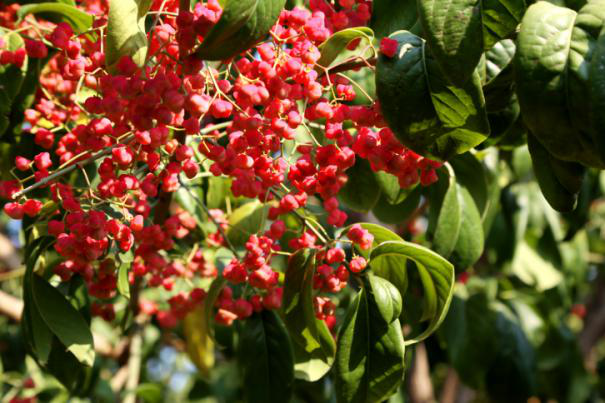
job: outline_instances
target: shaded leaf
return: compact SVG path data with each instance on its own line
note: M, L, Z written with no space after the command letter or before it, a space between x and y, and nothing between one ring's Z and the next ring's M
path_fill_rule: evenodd
M436 330L446 316L453 293L454 280L454 270L453 265L436 253L422 246L404 241L385 241L371 251L370 256L370 268L378 261L386 257L396 257L399 261L399 267L394 269L401 270L405 268L405 260L409 259L414 262L419 273L424 291L423 302L425 309L425 315L430 312L428 326L422 333L406 341L406 345L414 344L426 338Z
M455 86L450 84L429 52L423 39L406 31L400 31L390 36L398 42L398 51L392 59L382 55L378 59L376 73L376 88L384 118L398 139L405 145L419 154L434 159L443 160L467 151L485 140L490 132L479 75L476 71L463 86Z
M347 182L341 189L338 195L342 202L355 211L366 212L372 209L377 202L380 195L378 183L368 161L361 158L356 158L355 165L347 171L348 178Z
M277 20L285 4L285 0L225 0L222 5L223 11L220 19L211 29L205 37L197 52L197 56L206 60L226 60L250 48L265 37Z
M295 253L290 259L285 275L282 306L284 322L290 334L293 343L295 363L295 377L310 382L316 381L326 374L332 366L336 350L335 342L325 322L316 318L314 306L313 279L315 272L315 251L304 249Z
M339 334L335 370L335 387L338 402L382 402L395 393L403 378L404 370L404 345L399 318L402 308L401 296L394 286L382 278L369 274L364 280L364 286L350 306Z
M87 323L80 313L66 300L64 296L41 277L34 275L32 278L32 293L34 301L42 318L48 327L75 357L83 364L89 366L93 365L95 354L92 334Z
M294 379L294 359L291 342L286 328L282 321L275 311L265 310L246 319L241 335L240 344L240 363L243 369L243 382L246 401L251 403L282 402L288 402L291 395Z
M427 41L437 61L444 73L454 84L461 85L471 78L484 51L488 50L497 42L513 34L523 15L526 7L524 0L419 0L418 5L418 10Z

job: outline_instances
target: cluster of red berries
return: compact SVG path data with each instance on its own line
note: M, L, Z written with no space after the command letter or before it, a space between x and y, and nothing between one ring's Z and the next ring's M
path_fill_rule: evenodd
M56 50L40 78L41 88L34 105L24 116L36 144L44 150L30 158L18 157L14 163L20 179L0 182L0 197L10 200L29 181L48 184L53 205L45 210L41 201L23 198L5 204L4 211L14 219L42 214L48 222L48 233L56 237L55 250L65 259L53 270L65 281L76 273L86 280L90 294L97 298L92 313L112 321L120 259L107 257L109 253L132 253L128 279L177 293L163 307L152 301L141 300L141 311L155 316L163 326L173 326L207 296L199 286L186 293L174 288L178 279L194 280L219 276L216 268L198 248L189 258L174 255L175 246L183 240L195 240L198 223L190 213L176 209L158 219L159 204L189 179L199 179L201 170L231 179L231 194L270 203L267 218L273 222L248 238L243 258L236 255L220 274L227 282L216 301L216 322L229 324L264 309L280 308L282 291L278 272L272 267L272 259L286 249L317 248L319 256L314 286L319 292L334 293L345 288L350 274L364 271L368 262L361 256L346 257L345 251L334 242L318 239L317 233L304 228L286 243L284 217L306 207L310 199L320 200L328 214L328 225L343 227L348 215L340 209L337 195L348 179L347 173L358 157L368 159L373 169L394 174L403 188L436 181L436 164L403 147L385 126L378 103L355 105L356 91L347 77L316 66L321 54L318 46L334 32L350 26L366 25L370 18L371 2L366 0L310 1L310 11L302 8L283 11L270 33L270 38L231 61L229 69L214 69L195 56L195 50L223 13L217 0L197 3L192 11L178 11L178 1L155 1L151 7L159 16L149 39L149 58L154 60L141 69L127 55L118 60L113 76L107 72L100 33L106 25L107 6L101 1L83 2L84 7L97 16L92 28L96 35L75 35L69 24L45 24L44 38L36 39L36 32L28 29L24 48L10 52L13 65L17 53L34 58L48 57L46 43ZM47 177L65 167L83 161L100 154L95 180L84 189ZM217 209L208 211L209 217L219 228L204 239L206 248L229 247L223 233L228 229L226 213ZM346 237L362 249L370 248L374 238L358 224L349 230ZM325 296L316 300L317 317L334 324L333 305ZM287 144L295 145L293 153L283 152ZM321 142L312 132L320 128Z

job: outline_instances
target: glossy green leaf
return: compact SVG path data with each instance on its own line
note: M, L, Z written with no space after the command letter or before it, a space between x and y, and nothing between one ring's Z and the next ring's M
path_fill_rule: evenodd
M282 304L284 322L288 330L293 343L295 363L295 377L310 382L316 381L326 374L332 366L336 350L335 342L325 322L316 318L314 306L313 277L315 273L315 251L304 249L295 253L290 259L285 275Z
M508 37L513 34L523 15L526 7L524 0L419 0L418 5L418 10L427 41L438 63L447 77L454 83L460 85L471 79L484 51L488 50L497 42Z
M32 278L32 295L35 303L42 318L48 327L75 357L83 364L88 366L92 366L94 362L95 354L93 343L93 338L88 324L79 312L67 301L63 295L45 280L35 274Z
M484 141L490 132L479 75L477 71L463 86L455 86L450 84L431 55L423 39L406 31L400 31L390 36L399 42L397 54L391 59L382 54L378 59L376 73L376 88L384 118L399 140L405 145L421 155L435 159L445 160L457 154L463 153Z
M559 159L578 162L591 167L605 167L605 158L597 152L602 132L594 129L594 118L590 104L591 94L591 82L589 74L598 36L605 20L605 0L592 0L578 12L542 1L532 5L524 16L517 42L517 50L514 60L515 82L520 106L524 121L531 131L549 152Z
M229 226L226 232L227 237L234 246L243 246L251 234L255 234L264 229L261 226L264 220L265 208L258 200L254 200L239 207L232 212L228 219Z
M436 330L446 316L453 293L454 279L454 269L453 265L436 253L420 245L404 241L385 241L371 251L370 256L370 267L386 257L395 257L401 261L399 270L405 269L405 262L408 258L414 262L419 273L424 291L423 302L425 306L425 312L431 312L427 328L420 334L406 341L406 345L414 344L426 338Z
M260 313L255 314L246 320L242 330L240 342L240 363L243 369L243 383L246 403L284 402L290 401L294 379L294 359L292 345L286 328L282 321L275 311L265 310Z
M458 268L465 269L473 265L482 255L484 248L484 235L481 217L480 213L474 200L467 188L458 185L458 194L459 202L462 213L460 231L453 251L450 257L450 261Z
M111 72L115 72L116 65L122 56L130 56L136 65L140 67L144 65L147 56L148 42L145 26L145 17L151 4L151 0L109 0L109 6L108 21L105 42L105 62Z
M384 37L388 37L391 33L402 30L407 30L419 35L420 27L418 19L416 1L412 0L374 0L372 3L372 16L370 26L374 31L377 38L380 39Z
M527 139L528 147L535 176L541 191L551 207L560 212L569 212L575 209L577 202L577 194L572 192L565 188L557 178L551 164L555 159L546 149L534 136L530 134Z
M80 34L87 31L92 27L93 21L93 16L84 11L79 9L74 5L62 3L44 2L45 3L31 4L22 6L17 13L19 19L23 19L27 14L48 13L59 15L65 19L76 33Z
M459 189L456 182L456 176L452 168L446 164L446 170L439 174L440 178L438 183L433 185L430 202L431 215L430 213L429 231L432 235L432 245L434 250L439 254L446 258L450 256L456 244L460 232L462 216L462 211L458 196Z
M514 41L510 39L504 39L494 44L493 47L485 52L486 61L485 66L486 86L490 84L510 66L516 51L516 46Z
M469 152L453 158L450 162L456 174L456 179L458 183L466 188L473 198L482 219L488 206L488 182L486 174L486 170L483 164L475 154Z
M371 43L374 37L372 29L365 27L355 27L351 28L347 28L334 33L325 41L318 46L321 53L321 57L317 62L318 66L329 67L346 48L349 43L357 39L361 39Z
M398 204L393 204L389 203L384 193L381 196L377 203L372 210L372 212L376 218L382 222L388 224L400 224L410 217L418 207L420 203L422 191L421 187L416 187L403 201Z
M406 189L400 187L399 181L397 177L391 174L387 173L383 171L373 172L379 185L383 195L389 203L394 205L402 202L413 192L417 185Z
M395 393L403 378L404 370L404 343L399 318L402 308L401 296L394 286L382 278L369 274L364 280L364 286L352 303L343 322L339 335L335 369L335 379L337 402L382 402Z
M197 56L206 60L226 60L250 48L255 44L265 38L276 21L285 4L285 0L225 0L222 5L223 11L220 19L211 29L204 39L197 52Z
M594 117L594 131L602 133L605 131L605 116L602 112L605 108L605 25L596 41L590 73L590 81L591 83L590 90L592 114ZM602 159L605 159L605 136L593 136L596 146Z
M377 202L380 196L380 192L378 183L368 161L361 158L357 158L354 166L347 170L348 179L346 184L342 187L339 193L339 197L343 203L355 211L366 212L372 209Z

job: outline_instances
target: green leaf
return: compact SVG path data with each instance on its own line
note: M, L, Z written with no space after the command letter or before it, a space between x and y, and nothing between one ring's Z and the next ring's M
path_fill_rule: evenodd
M132 264L132 260L127 262L126 259L121 261L121 263L118 269L118 276L117 287L120 294L126 298L130 299L130 287L128 275L128 271Z
M458 194L459 202L462 213L460 230L456 244L450 258L453 264L458 268L465 269L471 266L481 257L484 247L484 235L480 212L467 188L458 185Z
M193 310L186 315L183 321L183 332L185 336L187 352L190 359L196 366L200 374L207 379L210 375L210 371L214 365L215 360L214 351L214 343L210 335L210 329L211 325L208 318L205 314L206 299L202 304L198 304Z
M390 204L398 204L405 200L414 190L417 187L415 186L405 189L399 185L399 181L397 177L391 174L387 173L383 171L374 172L374 174L382 192L382 194Z
M204 39L197 52L197 56L205 60L226 60L250 48L255 44L265 38L277 20L285 4L285 0L223 0L223 11L220 19L211 29Z
M605 25L596 42L590 70L590 79L591 83L590 90L592 113L594 117L594 126L593 130L602 133L605 129L605 116L602 112L605 108L605 74L602 73L605 71ZM605 159L605 138L602 136L593 136L596 146L602 159Z
M24 253L26 269L23 282L23 289L24 303L22 325L23 332L26 338L27 343L31 350L31 352L41 364L45 364L49 358L53 336L51 331L41 317L33 298L32 291L32 285L35 267L39 258L46 250L52 242L52 238L48 237L40 237L27 244Z
M530 153L532 165L537 182L544 197L555 210L562 212L569 212L575 209L577 202L577 194L567 189L559 180L555 174L552 163L556 161L555 157L547 151L545 147L532 135L528 134L527 140L528 148ZM581 182L582 176L579 177ZM559 163L564 163L560 160Z
M335 342L325 322L316 318L314 307L313 278L315 271L315 251L308 249L304 249L296 252L290 259L285 275L282 308L283 306L283 320L290 334L293 343L295 362L295 376L308 382L315 382L326 374L332 366L336 350Z
M450 312L440 331L446 342L449 360L460 376L462 381L474 388L481 388L487 385L491 397L508 401L526 401L535 386L535 352L513 311L505 305L488 297L484 292L475 293L470 296L461 289L456 292Z
M321 57L317 62L318 66L329 67L346 48L350 42L356 39L364 39L369 43L373 42L374 34L371 28L365 27L355 27L351 28L347 28L334 33L325 41L318 46L321 53Z
M432 189L432 196L430 200L431 216L429 227L429 233L432 233L432 244L435 251L439 254L446 258L450 256L454 249L460 232L462 217L462 210L459 200L458 187L454 170L446 163L447 173L440 173L440 180Z
M46 2L35 4L25 5L20 8L17 13L19 20L22 20L27 14L46 13L58 14L63 17L71 26L75 33L80 34L91 29L93 22L93 16L78 8L73 5L61 3Z
M446 160L454 155L466 152L486 139L490 131L485 108L485 104L478 71L462 86L454 86L450 84L429 52L423 39L406 31L401 31L390 36L399 42L397 54L391 59L382 54L378 59L376 73L376 88L384 118L398 139L405 145L419 154L433 159Z
M562 273L555 268L551 263L547 261L524 241L517 246L513 260L511 264L511 272L515 275L524 283L533 287L540 292L553 288L560 284L563 279Z
M338 339L338 347L335 368L335 387L338 402L382 402L395 393L403 378L404 370L404 352L405 348L399 318L402 308L401 296L395 287L386 280L370 274L364 280L364 286L351 305L343 322Z
M380 193L377 181L368 161L361 158L356 158L355 165L347 171L348 178L347 182L341 189L339 193L339 197L343 203L355 211L366 212L372 209L380 197Z
M385 241L371 251L370 256L370 266L372 270L376 263L387 257L396 258L400 260L399 269L405 268L405 259L413 260L420 275L424 291L423 301L425 308L425 312L431 312L427 328L419 335L406 341L406 345L414 344L426 338L436 330L446 316L453 293L454 279L454 269L453 265L436 253L422 246L404 241Z
M450 162L456 174L456 179L458 183L466 188L473 198L482 219L488 206L488 182L486 174L486 170L483 164L475 154L469 152L453 158Z
M219 275L212 283L204 300L204 314L206 323L212 323L213 316L214 310L214 305L221 292L223 288L227 283L227 280L223 277ZM211 325L208 330L209 335L213 340L214 336L214 329Z
M264 220L265 213L265 209L262 203L256 200L241 206L233 211L228 220L229 226L226 232L226 235L230 242L235 246L243 246L251 234L255 234L264 229L261 226Z
M68 302L62 294L41 277L34 275L32 277L32 293L34 302L42 318L48 327L75 357L83 364L88 366L92 366L94 362L95 354L92 334L87 323L80 313Z
M422 191L421 187L416 187L403 201L398 204L393 204L389 203L384 193L381 196L377 203L372 210L372 212L378 220L384 223L391 224L399 224L407 220L418 207L421 199Z
M374 0L372 3L372 16L370 26L374 31L377 38L380 39L384 37L388 37L391 33L402 30L407 30L419 35L420 28L418 19L416 1L412 0Z
M492 48L485 52L486 61L485 65L486 85L492 83L510 66L516 51L516 46L513 40L509 39L504 39L494 44Z
M246 401L251 403L282 402L289 401L292 391L294 379L294 359L291 342L285 326L275 311L265 310L246 319L241 335L240 346L240 363L243 369L243 382Z
M605 168L605 155L599 155L598 146L602 140L602 132L594 128L593 110L590 104L592 83L589 75L597 39L605 20L605 0L594 0L587 3L578 13L568 8L558 7L543 1L538 2L529 7L523 19L517 42L517 50L514 60L515 83L522 114L527 126L545 148L558 159L578 162L587 166Z
M513 34L523 15L526 7L524 0L419 0L418 5L418 10L427 41L438 63L451 82L458 85L462 85L472 77L483 52L490 49L495 43Z
M151 4L151 0L109 0L109 8L107 30L105 41L105 61L111 73L116 71L116 65L122 56L130 56L136 65L140 67L144 65L147 55L148 43L147 34L145 28L145 17Z
M19 68L11 64L7 65L0 65L0 92L5 92L11 103L19 93L24 80L28 65L28 57L26 56L23 66ZM23 39L19 34L11 33L0 26L0 37L4 40L6 44L3 50L14 51L25 46Z

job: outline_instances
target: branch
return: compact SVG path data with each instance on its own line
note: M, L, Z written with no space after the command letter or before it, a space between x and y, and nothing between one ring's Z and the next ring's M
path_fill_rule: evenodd
M17 322L21 322L23 307L23 301L13 296L2 291L0 291L0 314L5 316ZM104 337L93 332L93 338L95 351L99 354L105 356L116 359L122 354L123 346L120 348L113 348L110 342Z
M55 179L69 173L79 167L82 167L88 164L111 154L112 150L117 147L126 144L132 140L135 136L128 136L123 143L117 143L103 150L80 162L76 162L73 164L61 169L59 169L46 177L26 188L14 194L12 198L15 200L33 190L43 186Z

